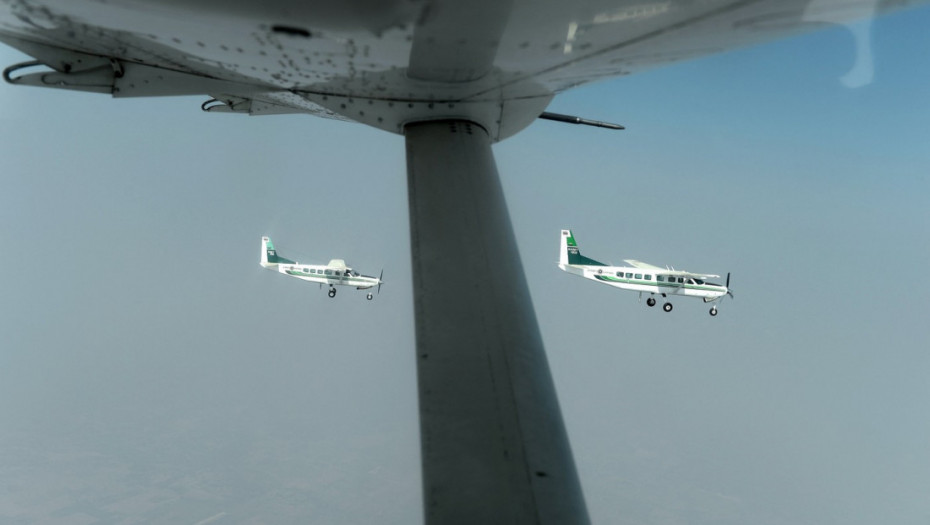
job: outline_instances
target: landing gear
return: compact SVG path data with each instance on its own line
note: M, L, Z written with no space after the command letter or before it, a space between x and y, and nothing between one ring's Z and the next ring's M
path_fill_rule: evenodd
M656 303L656 299L652 297L649 297L646 302L647 306L652 307L654 307Z
M328 296L333 299L336 295L336 289L331 287L328 292Z
M716 316L717 314L717 310L716 305L709 310L709 314L712 316Z
M666 302L663 306L663 310L666 312L671 312L673 308L673 306L670 302Z
M373 295L372 293L368 293L366 297L368 301L373 299Z

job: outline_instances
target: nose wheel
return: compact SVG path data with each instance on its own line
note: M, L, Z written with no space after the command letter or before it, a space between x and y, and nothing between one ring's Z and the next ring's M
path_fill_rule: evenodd
M663 306L663 310L666 312L671 312L673 308L673 306L670 302L666 302Z
M372 293L368 293L366 297L368 301L373 299L373 295Z
M716 316L717 314L717 308L715 307L713 307L709 310L709 314L712 316Z

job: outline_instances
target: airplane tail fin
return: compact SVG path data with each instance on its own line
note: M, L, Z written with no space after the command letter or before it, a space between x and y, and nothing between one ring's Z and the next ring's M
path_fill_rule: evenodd
M559 265L576 265L599 266L605 266L605 264L581 255L580 251L574 238L571 230L562 230L560 238L560 256Z
M292 261L279 256L278 255L270 238L268 237L262 237L261 266L267 268L276 266L278 264L295 264L295 261Z

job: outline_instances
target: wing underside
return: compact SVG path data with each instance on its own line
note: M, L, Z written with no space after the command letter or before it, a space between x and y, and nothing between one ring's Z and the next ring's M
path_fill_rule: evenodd
M261 115L297 112L359 122L402 134L405 123L448 118L479 122L496 142L530 124L547 106L553 95L575 86L740 47L834 23L845 23L887 9L921 3L917 0L878 3L873 0L672 0L650 3L632 3L616 0L566 2L559 0L394 1L296 2L292 0L229 1L219 8L215 0L153 0L144 4L128 0L97 1L24 0L0 3L0 39L52 69L35 73L5 75L13 83L106 93L121 96L209 95L203 110Z

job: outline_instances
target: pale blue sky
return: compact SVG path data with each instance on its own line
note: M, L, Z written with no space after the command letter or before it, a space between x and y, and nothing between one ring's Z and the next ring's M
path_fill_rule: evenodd
M494 149L592 518L598 523L926 524L930 517L930 375L927 266L930 262L930 63L930 8L879 18L873 28L875 79L863 88L848 89L839 82L855 60L851 36L841 27L584 87L557 97L549 110L622 123L629 129L620 133L540 121ZM203 97L129 100L0 84L0 240L7 248L0 276L0 454L0 521L7 523L110 523L129 517L164 523L194 523L225 512L215 523L414 523L421 520L404 139L357 125L297 116L249 117L200 113ZM641 305L634 296L557 271L557 234L572 227L584 253L607 262L630 258L702 272L733 273L734 302L724 302L714 319L699 301L678 300L670 315ZM271 234L283 256L314 262L341 256L366 274L385 269L385 286L374 302L346 289L331 301L323 290L264 271L257 265L262 234ZM3 46L0 62L9 64L26 58Z

